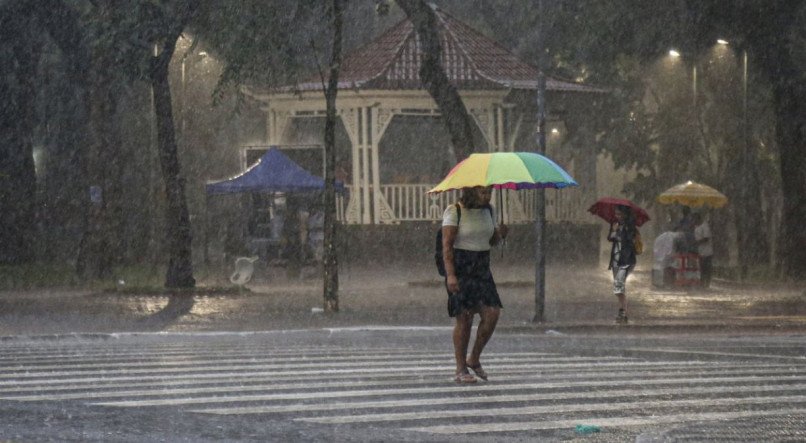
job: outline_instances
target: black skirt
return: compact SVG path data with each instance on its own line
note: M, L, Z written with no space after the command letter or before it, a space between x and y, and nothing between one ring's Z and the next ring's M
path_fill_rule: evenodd
M458 249L454 249L454 265L459 285L459 292L452 294L448 291L448 313L450 317L455 317L465 310L479 308L483 306L503 308L490 268L490 251L473 251Z

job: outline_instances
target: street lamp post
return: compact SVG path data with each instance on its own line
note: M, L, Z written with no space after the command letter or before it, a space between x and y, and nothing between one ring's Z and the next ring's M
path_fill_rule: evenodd
M748 54L746 49L742 49L741 54L742 72L741 83L742 105L742 113L741 124L742 150L740 158L740 175L751 182L740 186L739 194L741 199L739 206L741 215L739 225L740 232L738 239L740 252L739 257L739 273L742 280L746 279L748 270L748 259L747 252L750 251L749 238L752 220L750 201L752 199L751 188L754 184L752 166L752 153L749 133L748 110ZM728 45L730 41L718 38L717 43L721 45Z
M535 226L536 243L535 248L536 257L535 268L535 309L534 322L545 322L545 194L545 190L539 187L536 191ZM538 7L538 72L537 97L537 145L538 153L545 154L546 148L546 82L545 73L546 65L543 15L544 11L543 0L538 0Z
M748 55L746 50L742 50L742 113L743 111L742 122L743 152L743 176L747 178L751 177L751 151L749 138L748 117ZM743 201L742 208L744 209L743 224L742 222L744 244L742 246L746 248L749 242L750 220L750 186L745 185L741 187L743 190ZM740 269L741 279L747 278L748 259L744 254L740 254L741 258ZM750 249L744 249L745 252Z
M697 71L697 67L695 62L692 62L692 102L694 107L695 113L697 108L697 94L698 90ZM668 53L670 57L677 58L682 57L681 53L674 49L670 49Z

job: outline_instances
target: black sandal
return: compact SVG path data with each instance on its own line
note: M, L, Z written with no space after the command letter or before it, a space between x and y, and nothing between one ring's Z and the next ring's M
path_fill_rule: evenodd
M488 375L483 369L480 363L479 362L476 366L472 366L468 365L467 367L475 373L475 375L485 381L489 380L488 379Z
M477 381L475 377L473 375L466 371L458 373L455 376L454 381L461 384L470 383L476 383Z

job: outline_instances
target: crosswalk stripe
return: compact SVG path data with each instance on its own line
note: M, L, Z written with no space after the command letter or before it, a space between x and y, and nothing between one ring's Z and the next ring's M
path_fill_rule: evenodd
M701 412L682 414L659 415L646 417L631 417L627 416L602 418L598 417L582 417L571 420L561 420L538 422L533 421L524 422L489 423L479 424L451 425L405 428L408 431L415 431L436 434L460 434L506 432L535 430L570 429L580 423L609 428L632 426L641 426L665 424L693 421L735 420L736 419L771 416L800 415L806 413L806 408L751 411L719 412Z
M136 377L128 382L111 382L107 379L71 379L41 380L49 383L0 388L0 393L31 392L45 392L50 393L69 390L102 390L114 388L146 387L150 386L163 389L167 386L214 385L237 383L239 387L246 382L271 382L304 381L308 387L320 381L326 381L337 384L356 383L346 380L356 379L384 384L409 382L416 383L444 382L445 377L439 374L428 374L428 378L422 376L418 379L412 380L412 376L398 373L379 373L367 375L344 374L328 375L284 376L257 376L249 374L233 374L227 377L201 378L194 376L164 378L155 380L149 377ZM676 365L656 367L653 371L635 371L631 369L625 369L610 373L608 368L592 368L578 369L570 375L556 370L536 373L530 369L503 369L496 367L494 381L528 378L554 379L559 377L566 379L587 378L593 376L600 378L658 377L671 376L679 376L689 373L707 375L711 372L715 372L719 375L782 374L797 374L790 365L781 365L777 367L770 367L766 365L737 365L721 367L704 366L679 370Z
M407 354L430 353L435 352L408 347L370 348L335 346L288 348L279 347L273 344L264 346L235 344L231 345L185 345L173 347L167 347L149 345L128 347L114 346L101 347L98 343L82 347L43 349L39 346L35 351L20 353L11 352L0 345L0 361L14 361L28 359L44 359L55 360L74 357L91 357L95 356L106 357L111 356L134 357L151 354L170 355L194 355L207 353L216 354L239 353L270 353L279 355L298 356L321 354L347 354L351 355L372 354ZM546 354L543 352L531 352L512 352L508 354L523 355Z
M171 360L161 359L153 361L141 361L98 363L71 363L36 365L18 365L11 367L0 367L0 374L12 374L20 372L43 371L50 369L91 369L114 368L127 368L134 367L139 368L185 366L195 366L225 361L229 363L247 363L251 364L276 362L290 364L298 362L311 363L319 362L329 364L340 362L348 363L377 361L379 362L400 361L402 355L378 356L361 356L315 357L306 358L252 357L237 358L216 356L216 358L201 358L182 360ZM430 361L446 361L446 355L434 353L419 355L406 355L406 361L412 361L416 363ZM525 361L532 361L533 356L496 358L488 356L487 361L506 361L510 362ZM599 360L606 361L617 361L638 360L622 357L606 357ZM545 356L549 360L565 360L569 357ZM582 358L577 356L574 360L583 361L598 360L593 357Z
M205 371L239 370L244 369L284 370L314 368L347 368L355 366L354 362L349 361L287 364L266 364L259 361L245 361L241 364L229 364L229 360L225 359L222 364L192 365L188 367L161 367L128 369L122 368L102 371L106 374L155 374L194 371L194 372ZM39 377L48 377L71 376L93 373L90 371L42 371L34 372L23 370L18 372L0 373L0 379L29 379ZM594 357L548 357L540 360L544 362L598 362L602 360ZM444 357L427 360L419 360L409 359L400 364L407 365L429 364L447 361ZM361 367L371 367L389 365L386 361L374 362L362 362ZM620 364L629 360L616 359L607 361Z
M237 371L251 370L257 373L274 373L280 375L287 375L313 373L310 370L328 373L362 372L367 373L397 371L406 372L439 371L444 370L447 366L435 364L426 366L416 365L416 361L407 360L401 362L400 367L383 367L387 362L367 362L356 368L351 362L318 363L285 365L277 364L230 365L226 364L201 366L145 369L120 369L105 371L98 371L106 378L118 375L168 375L176 373L187 373ZM586 367L590 365L617 367L628 364L635 365L658 366L658 364L650 362L612 361L601 361L595 358L579 357L569 357L567 358L546 358L534 363L510 364L500 364L495 367L512 368L532 368L537 371L543 368L560 367ZM33 381L33 379L73 376L92 376L97 374L91 371L69 371L61 372L53 371L51 372L26 372L18 374L5 374L0 377L0 386L7 385L14 385L23 381Z
M100 405L110 406L131 407L220 403L231 403L255 401L315 399L395 395L452 393L463 392L477 392L532 389L586 387L610 387L614 385L633 386L693 383L690 378L670 378L661 380L625 380L618 382L593 380L587 381L556 383L533 383L495 384L472 386L445 386L418 388L313 392L295 392L279 394L246 395L145 400L134 400L94 403ZM774 377L754 376L752 377L718 377L695 381L704 384L750 382L762 382L799 381L806 380L806 376L783 377Z
M175 388L170 388L165 385L159 386L154 386L150 389L132 390L101 390L109 387L99 387L95 390L86 390L78 393L58 394L51 390L47 390L45 394L9 395L0 397L3 400L29 401L112 398L129 397L164 396L225 392L243 392L315 389L379 386L398 385L425 385L437 383L444 383L444 378L425 379L381 380L344 381L306 382L281 384L279 383L257 384L245 386L228 384L223 386ZM641 376L635 373L622 372L609 375L597 375L599 380L607 379L618 385L621 379ZM508 381L530 379L546 379L540 375L533 374L529 375L517 374L515 375L497 375L496 381ZM717 378L724 379L728 373L721 372L710 377L704 374L689 377L692 382L706 381L710 378ZM569 382L573 377L563 376L563 382ZM677 373L668 373L679 377L683 374ZM262 381L274 381L269 378ZM126 384L120 387L131 387Z
M544 406L448 410L382 414L350 415L325 417L310 417L298 418L294 420L327 424L367 423L371 422L428 420L446 418L498 417L508 415L525 415L558 414L574 412L586 412L640 409L644 411L665 408L694 407L701 408L724 406L751 405L764 405L785 403L806 403L806 396L802 395L796 396L786 396L705 398L672 400L655 400L647 404L637 404L631 400L604 403L564 404Z
M0 364L15 363L19 362L36 364L49 362L56 363L68 360L91 361L113 359L125 361L134 361L152 356L181 358L186 357L195 357L201 355L243 356L268 354L272 355L303 358L312 354L335 356L390 355L417 355L421 353L432 353L427 351L399 352L385 352L381 351L375 352L326 351L322 350L308 352L281 352L273 349L259 350L245 350L228 348L219 350L187 350L166 352L161 350L145 349L138 352L100 352L90 353L82 351L68 354L45 354L36 356L14 357L0 357Z
M737 353L713 351L701 351L691 350L669 349L642 348L629 348L625 351L640 352L669 353L670 354L699 355L738 357L747 357L752 358L775 359L794 360L806 363L806 355L791 356L789 355L762 354L744 353Z
M302 358L309 357L313 354L324 356L350 356L377 355L381 356L435 354L431 351L403 350L396 351L382 350L353 351L349 350L318 349L311 351L286 351L274 349L253 349L245 350L226 348L218 350L212 349L185 350L168 352L146 348L136 352L98 352L90 353L83 349L73 354L54 354L50 353L32 357L0 357L0 364L7 361L11 363L24 362L36 363L43 362L61 362L72 359L81 360L104 360L108 359L137 360L154 356L193 357L201 355L234 356L244 356L268 354L280 357L295 357ZM520 355L551 355L546 353L516 353Z
M193 412L224 415L261 414L347 410L394 408L401 407L425 407L441 405L456 405L460 400L463 405L494 403L505 403L566 400L577 399L588 401L596 399L628 398L630 399L674 395L724 394L726 390L725 385L710 387L681 387L646 390L631 389L589 392L566 392L531 394L520 394L467 397L447 397L407 400L362 401L318 404L302 403L271 406L242 406L214 408L193 409ZM730 386L731 393L772 392L790 392L806 389L806 384L788 385Z
M788 347L769 349L763 347L711 346L702 342L685 351L679 346L653 348L647 342L613 353L585 347L576 356L555 345L535 347L555 352L527 352L532 347L520 347L518 352L486 352L484 366L492 374L491 381L462 386L452 381L454 366L451 354L425 347L370 348L337 339L332 346L295 346L292 340L267 340L257 343L234 340L173 344L161 336L144 344L89 341L62 346L39 347L37 352L0 345L0 402L62 402L59 407L169 408L178 413L202 414L224 423L229 417L263 414L268 419L304 426L387 427L432 439L475 434L480 438L499 437L495 434L572 428L577 424L584 423L613 429L690 421L724 420L806 413L806 360L798 355L797 340ZM18 405L25 410L35 405Z
M412 373L416 376L426 373L453 371L454 365L435 366L411 366L371 368L354 368L338 369L322 368L310 370L276 371L263 368L252 368L235 372L226 372L212 371L208 373L202 372L186 375L188 371L158 374L162 377L190 377L197 379L245 378L256 376L271 376L279 378L300 377L338 377L379 376ZM6 380L0 381L0 387L14 387L53 384L91 382L126 381L152 379L156 376L146 371L135 375L125 375L89 374L85 377L50 379L45 377L33 379L13 380ZM582 364L572 364L549 364L495 365L495 371L508 371L512 370L531 371L588 370L595 366L600 369L618 367L623 367L623 363L611 364L607 363L601 364L590 363ZM666 367L672 364L681 367L680 363L662 362L631 363L631 366L653 368ZM692 363L686 366L693 367L713 366L713 363Z
M272 351L289 355L296 354L303 355L307 353L328 352L360 353L365 352L419 352L415 349L400 347L393 347L381 349L362 348L336 350L332 347L324 346L292 348L279 348L273 345L264 346L251 344L247 346L239 344L212 344L198 345L188 344L164 346L156 345L140 345L122 346L114 344L110 347L99 347L99 343L90 343L83 346L55 347L51 348L38 345L34 348L23 352L16 352L0 345L3 352L0 360L11 360L28 357L34 358L39 357L68 357L73 354L88 355L140 355L146 352L151 352L167 354L184 354L200 352L224 352L242 349L255 352Z

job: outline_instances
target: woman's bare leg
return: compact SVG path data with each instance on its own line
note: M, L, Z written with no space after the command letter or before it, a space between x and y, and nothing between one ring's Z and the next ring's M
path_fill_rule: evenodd
M478 327L474 344L471 354L467 358L466 364L470 366L475 367L479 365L480 357L481 353L493 334L497 324L500 314L500 308L485 306L481 308L480 315L481 319Z
M466 310L455 317L455 325L453 333L453 342L455 351L456 369L456 373L458 374L466 371L467 367L465 359L468 347L473 321L473 313L467 310Z
M615 294L618 299L620 309L626 312L626 307L627 309L626 302L626 297L624 293Z

